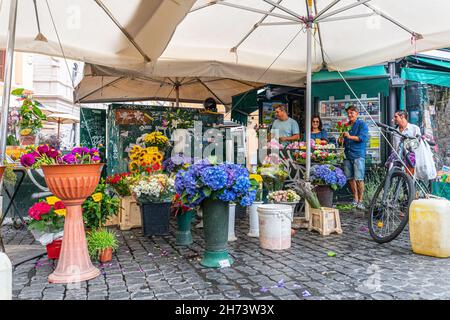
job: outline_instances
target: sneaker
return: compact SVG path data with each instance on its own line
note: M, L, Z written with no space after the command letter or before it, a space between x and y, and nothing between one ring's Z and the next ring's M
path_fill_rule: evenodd
M358 202L354 200L353 200L351 204L353 207L357 207L358 206Z
M362 203L364 202L359 202L356 207L358 208L356 209L365 210L366 209L364 204Z

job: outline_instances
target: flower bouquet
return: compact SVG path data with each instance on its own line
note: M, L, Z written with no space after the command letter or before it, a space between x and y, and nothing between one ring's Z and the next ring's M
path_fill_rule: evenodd
M56 197L47 197L46 199L35 204L29 208L28 213L30 219L28 223L28 228L38 242L46 246L48 258L51 259L58 259L60 255L62 240L64 232L64 223L66 212L66 208L63 202Z
M163 156L158 148L152 147L148 147L144 148L139 145L135 145L130 149L129 156L130 160L129 167L130 171L134 173L141 173L147 171L148 173L148 167L152 167L156 165L161 166L162 164Z
M342 149L343 148L344 144L343 134L350 131L352 127L349 122L346 122L338 121L337 126L336 124L336 129L340 134L338 139L339 145ZM343 150L341 150L340 155L340 161L341 163L344 159L345 155Z
M271 165L265 164L258 168L257 172L260 174L263 180L263 183L268 192L280 190L283 188L284 182L288 176L288 172L284 170L284 165L280 164L281 165Z
M174 186L174 180L166 174L158 173L154 173L147 176L143 176L132 186L132 190L138 201L141 211L143 232L145 236L162 235L167 235L169 231L169 222L171 203L173 197L175 193Z
M321 163L328 163L330 164L335 162L337 158L337 154L334 152L319 150L314 150L312 154L311 153L311 158L312 162Z
M146 134L145 134L139 138L138 137L137 143L139 144L142 142L145 146L146 147L155 147L159 149L157 150L164 152L170 145L169 139L161 132L157 131L156 131Z
M268 198L269 202L281 203L285 203L287 202L292 203L296 203L300 200L300 196L294 191L290 189L288 190L280 190L269 193Z
M250 181L254 184L252 185L257 185L257 191L255 201L259 202L263 201L263 194L262 196L263 190L263 179L261 175L257 174L250 174L249 179L250 177Z
M339 188L341 188L345 185L347 180L345 176L343 171L339 168L332 165L324 164L326 165L316 165L311 167L310 176L312 183L316 185L315 189L319 200L322 206L327 207L332 207L333 197L333 192Z
M172 174L176 174L179 170L188 168L189 166L192 162L192 158L185 156L181 153L167 159L163 161L162 165L162 169L167 172Z
M112 187L117 194L121 197L131 196L131 186L135 179L137 179L135 174L131 173L132 172L128 172L126 173L122 173L107 177L106 182L106 183Z

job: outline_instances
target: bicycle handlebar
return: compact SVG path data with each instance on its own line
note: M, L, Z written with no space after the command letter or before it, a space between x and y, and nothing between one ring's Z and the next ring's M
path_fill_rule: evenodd
M382 123L378 122L375 121L375 124L379 127L383 128L388 131L393 132L397 134L406 139L408 138L410 139L413 137L410 137L401 133L398 129L395 128Z

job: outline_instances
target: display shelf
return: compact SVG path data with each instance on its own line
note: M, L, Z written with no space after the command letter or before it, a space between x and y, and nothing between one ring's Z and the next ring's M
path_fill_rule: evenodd
M381 121L381 115L380 98L379 96L375 98L348 99L336 100L324 100L319 102L319 114L322 120L324 130L328 131L329 138L337 139L339 137L340 133L335 130L338 121L343 121L347 120L346 108L351 105L359 106L360 111L359 118L367 122L369 130L369 138L367 142L367 151L366 163L371 164L377 164L381 162L381 138L380 131L376 129L375 124L371 121L371 117L375 121ZM343 148L336 147L336 150L341 151ZM360 102L363 104L364 108L360 108Z

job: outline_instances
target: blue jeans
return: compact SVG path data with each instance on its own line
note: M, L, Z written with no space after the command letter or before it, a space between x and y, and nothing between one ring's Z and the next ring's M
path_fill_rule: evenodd
M346 159L345 159L343 164L344 168L344 173L348 180L352 180L353 179L359 181L364 181L365 171L365 158L357 158L352 160Z

